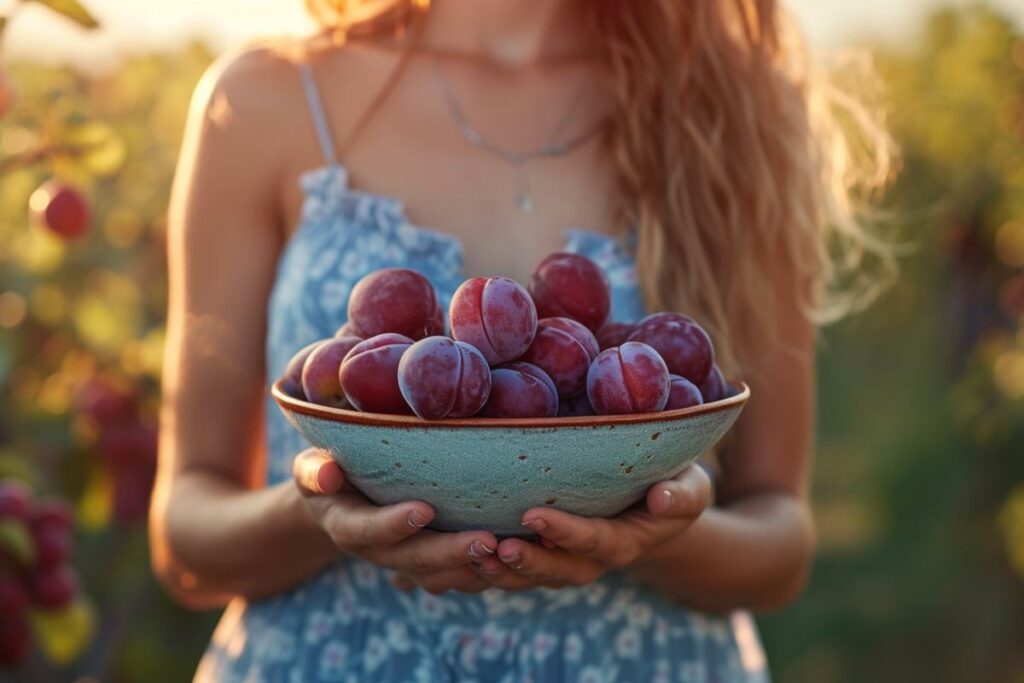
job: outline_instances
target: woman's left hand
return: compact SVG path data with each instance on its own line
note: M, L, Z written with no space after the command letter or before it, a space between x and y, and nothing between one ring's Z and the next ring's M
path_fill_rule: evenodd
M541 537L542 545L517 538L502 539L495 555L486 557L470 565L479 575L493 586L513 591L544 587L584 586L592 582L608 571L623 568L640 560L653 548L686 530L712 502L710 478L702 467L690 465L674 478L654 484L648 492L645 501L613 518L587 518L545 507L530 508L522 517L523 524Z

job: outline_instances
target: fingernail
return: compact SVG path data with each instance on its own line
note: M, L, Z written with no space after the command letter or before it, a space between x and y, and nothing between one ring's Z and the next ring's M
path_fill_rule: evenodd
M518 551L514 551L510 553L505 555L500 555L501 560L507 564L513 564L517 565L521 560L521 555Z
M339 468L332 463L328 463L320 466L317 471L316 475L316 479L319 490L323 493L328 494L336 492L341 484L342 476Z
M408 520L409 525L417 528L421 528L425 527L429 520L419 511L409 513Z
M472 558L481 559L493 554L495 551L479 540L475 540L469 547L467 551Z
M667 490L663 490L663 497L664 501L663 512L666 512L670 510L673 504L674 497L671 491Z
M532 530L537 532L541 532L548 529L548 525L546 521L540 518L534 518L536 519L526 520L521 524Z

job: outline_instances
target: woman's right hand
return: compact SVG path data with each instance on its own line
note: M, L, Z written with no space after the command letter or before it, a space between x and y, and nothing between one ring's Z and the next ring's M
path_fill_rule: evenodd
M311 516L325 531L340 551L351 553L396 572L393 583L403 591L418 586L435 595L451 590L470 593L479 592L491 586L471 568L471 564L492 556L497 548L497 538L487 531L441 532L424 529L434 519L434 509L423 501L411 501L380 507L370 501L347 481L343 472L326 451L310 448L297 455L293 464L293 475Z

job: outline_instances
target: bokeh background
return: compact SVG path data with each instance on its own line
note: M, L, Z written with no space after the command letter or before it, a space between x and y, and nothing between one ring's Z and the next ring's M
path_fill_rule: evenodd
M882 79L891 129L902 151L901 174L880 201L907 247L900 282L869 310L824 331L819 361L819 446L813 494L821 549L809 590L797 605L760 620L776 681L919 681L1024 682L1024 21L1024 6L1014 1L947 6L928 1L802 2L792 4L817 51L826 56L856 48L873 59ZM0 126L0 477L22 479L41 496L60 496L76 509L74 566L81 588L69 608L33 613L34 652L20 669L0 669L0 680L153 683L188 680L217 616L184 612L165 599L149 573L144 520L155 460L155 419L165 303L165 206L189 97L198 78L217 53L261 35L299 34L311 28L298 0L85 0L98 28L68 0L0 1L4 32L0 88ZM28 208L35 188L53 176L80 189L91 210L88 235L70 241L31 224ZM17 554L18 536L0 522L0 554Z

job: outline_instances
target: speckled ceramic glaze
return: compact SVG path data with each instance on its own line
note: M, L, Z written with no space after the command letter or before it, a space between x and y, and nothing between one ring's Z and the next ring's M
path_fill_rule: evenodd
M739 394L718 402L680 410L639 415L530 419L480 418L428 421L414 417L362 413L315 405L287 396L276 383L272 393L290 423L314 446L330 451L352 482L376 504L389 504L412 499L424 500L436 509L434 528L445 530L486 529L501 535L529 535L520 523L522 512L533 506L548 505L583 516L613 516L641 499L652 483L671 477L715 445L736 420L750 395L746 384L734 384Z

